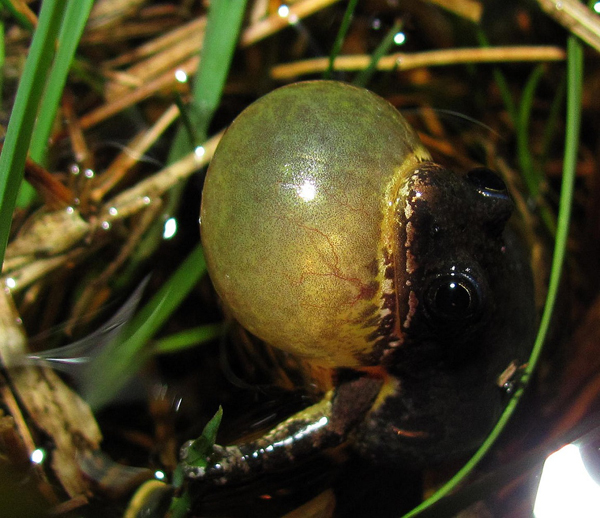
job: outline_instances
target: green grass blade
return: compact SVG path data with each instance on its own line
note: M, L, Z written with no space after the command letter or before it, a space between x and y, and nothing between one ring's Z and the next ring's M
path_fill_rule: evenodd
M246 0L221 0L217 2L211 2L209 10L205 36L202 48L199 67L193 90L193 101L189 110L188 115L194 127L194 136L190 137L182 126L179 130L172 145L169 163L181 157L206 140L208 128L214 112L219 104L238 38L245 9Z
M567 125L565 141L565 155L563 167L563 176L560 197L558 223L547 298L532 353L522 379L523 385L516 392L507 406L499 421L486 440L465 466L450 480L431 497L416 508L406 514L404 518L414 517L432 506L457 487L491 448L515 410L516 406L524 391L524 387L533 372L545 341L557 296L566 250L573 196L580 128L583 67L583 53L582 46L575 37L571 36L568 41L567 76Z
M9 234L13 212L19 188L22 182L24 166L39 105L46 82L47 75L55 52L55 43L59 33L63 16L68 0L45 0L42 5L37 28L35 32L19 85L0 160L0 262L3 260Z
M3 86L4 70L6 54L5 41L5 27L4 20L0 20L0 73L0 90L0 98L2 98L4 89Z
M534 349L530 361L531 366L526 370L526 376L530 376L541 352L541 349L547 334L557 296L566 252L576 171L579 143L582 97L583 59L583 48L575 37L571 36L568 41L567 76L567 105L565 150L555 245L547 297Z
M516 125L518 118L518 113L517 108L509 87L505 76L499 67L494 67L493 72L494 80L498 88L505 107L508 112L513 125ZM481 47L488 47L490 46L486 36L481 28L477 28L477 38Z
M550 152L550 147L553 141L555 135L559 127L559 117L562 111L566 89L566 80L563 76L560 81L557 91L552 101L542 139L542 159L544 163Z
M367 85L373 75L376 71L377 64L382 57L387 54L394 43L394 37L400 30L402 26L401 22L396 22L372 55L371 60L368 67L361 71L357 76L353 82L354 86L364 87Z
M143 308L132 319L130 323L121 335L95 358L90 365L87 384L82 390L84 397L93 408L101 407L113 398L125 384L139 369L151 351L146 345L152 336L156 333L194 287L206 270L206 265L201 247L198 245L188 256L171 277Z
M0 0L0 4L6 8L22 27L28 30L33 30L34 28L30 20L15 8L11 0Z
M351 23L354 11L359 0L350 0L347 7L341 24L329 57L329 62L327 70L323 73L323 79L330 79L333 71L334 63L335 59L339 54L344 40Z
M208 466L208 457L211 453L216 440L217 433L222 419L223 411L221 406L217 411L217 412L204 428L201 436L194 440L188 449L185 459L186 463L191 466L195 466L205 468Z
M186 330L155 341L153 345L153 353L158 354L165 354L177 352L211 340L220 336L223 330L223 324L210 324Z
M47 145L55 119L58 108L73 58L93 4L93 0L79 0L75 2L68 2L61 28L58 41L58 48L47 82L39 112L32 136L30 151L31 158L39 163L45 163Z
M535 199L539 194L541 177L539 173L536 169L530 149L529 136L529 125L536 89L543 75L544 71L543 65L538 65L532 72L524 88L518 112L518 117L516 127L518 158L521 173L531 196Z
M174 274L151 300L133 319L122 337L100 354L94 362L94 377L84 389L84 396L93 407L100 407L110 400L135 372L151 352L146 346L151 337L156 333L205 272L205 264L201 248L199 244ZM219 103L237 41L245 7L245 0L224 0L211 3L198 73L194 86L194 105L199 109L188 112L197 137L203 141L213 113ZM191 142L183 127L181 128L171 149L170 161L192 150L199 142Z

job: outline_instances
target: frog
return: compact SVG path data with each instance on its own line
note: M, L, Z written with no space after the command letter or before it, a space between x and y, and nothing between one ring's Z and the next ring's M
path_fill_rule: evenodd
M215 444L205 467L187 461L191 440L181 447L181 468L189 482L225 485L252 479L303 461L320 452L342 447L373 465L397 465L419 470L466 457L482 443L496 423L510 397L500 380L509 367L526 363L532 349L536 325L533 281L529 256L512 218L515 205L504 180L485 165L460 172L435 162L409 123L390 103L370 91L337 81L318 80L297 83L276 89L247 107L227 129L209 166L202 194L200 228L209 274L226 309L245 329L270 345L332 371L332 385L321 400L287 418L257 438L225 446Z

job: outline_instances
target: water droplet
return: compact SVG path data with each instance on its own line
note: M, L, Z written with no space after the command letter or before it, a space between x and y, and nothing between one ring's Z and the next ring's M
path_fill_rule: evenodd
M397 45L401 45L405 43L406 39L406 35L402 32L399 32L394 35L394 43Z
M163 236L164 239L170 239L176 234L177 230L177 222L175 218L169 218L165 223L164 227Z
M80 173L80 169L78 165L77 164L73 164L70 166L70 170L71 174L76 175L77 175Z
M104 221L101 223L101 227L105 230L109 230L111 227L110 223L108 221Z
M14 278L9 277L5 279L5 283L6 287L10 289L14 289L16 286L16 282Z
M45 451L39 448L34 450L31 454L30 458L33 463L37 464L41 464L43 461L45 457Z
M72 215L74 212L74 208L70 206L66 208L66 210L67 214Z
M117 209L114 207L110 207L108 211L111 216L116 216L118 213Z
M149 203L150 205L151 201L150 197L146 196L144 196L142 200L144 204L148 205Z
M90 169L86 169L84 172L84 176L89 179L93 178L94 176L94 171Z

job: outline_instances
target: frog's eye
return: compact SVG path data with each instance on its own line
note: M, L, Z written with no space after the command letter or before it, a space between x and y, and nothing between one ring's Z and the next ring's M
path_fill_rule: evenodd
M476 188L482 195L491 197L509 199L510 197L505 182L493 171L484 167L478 167L468 172L466 176L467 180L476 187Z
M482 289L479 282L467 273L461 272L454 272L446 274L440 274L431 280L425 291L425 304L428 317L435 325L445 329L459 327L478 318L481 314L484 303Z

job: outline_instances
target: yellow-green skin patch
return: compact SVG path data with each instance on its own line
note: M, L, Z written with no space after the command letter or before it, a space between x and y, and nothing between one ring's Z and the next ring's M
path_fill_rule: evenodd
M221 141L209 169L202 197L201 230L209 271L217 291L241 325L271 345L334 366L359 366L372 351L382 319L390 313L383 300L393 295L398 272L389 275L395 248L395 213L402 184L419 162L431 159L413 130L391 104L367 91L337 82L320 81L295 84L275 90L250 106L233 123Z

